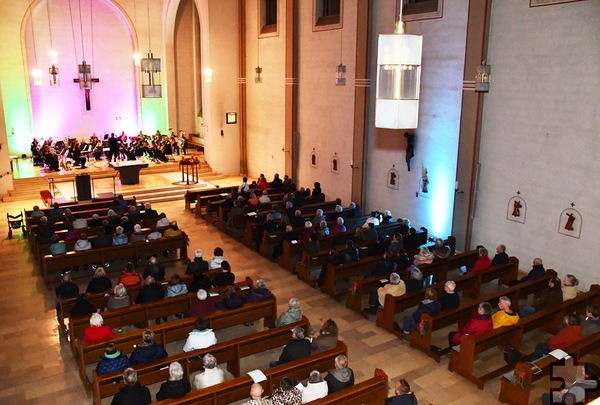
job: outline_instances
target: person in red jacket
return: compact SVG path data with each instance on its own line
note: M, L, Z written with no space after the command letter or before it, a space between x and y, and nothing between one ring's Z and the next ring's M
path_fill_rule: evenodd
M128 262L123 272L119 279L118 283L122 284L126 287L131 287L140 285L142 280L140 275L135 271L134 265L130 262Z
M473 266L469 271L470 272L477 272L489 269L491 266L491 260L488 256L488 252L486 248L482 247L479 247L478 251L479 255L478 259L476 261Z
M536 360L556 349L564 349L582 339L581 323L577 313L567 313L564 318L564 323L566 326L546 342L537 344L534 351L533 359Z
M477 315L469 321L461 328L458 331L449 333L448 338L449 346L459 345L461 337L465 335L476 335L484 333L493 329L493 322L491 317L492 309L491 305L487 302L481 302L478 307Z
M90 326L84 330L84 336L83 338L86 343L94 342L106 339L111 338L115 335L110 327L103 325L103 320L102 316L98 313L93 313L90 319Z

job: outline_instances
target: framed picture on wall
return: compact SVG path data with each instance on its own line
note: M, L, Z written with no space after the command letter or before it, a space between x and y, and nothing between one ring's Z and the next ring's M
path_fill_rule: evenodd
M313 149L310 155L310 166L314 168L317 168L318 166L318 157L314 148Z
M552 5L566 3L582 1L583 0L530 0L530 7L534 7Z
M332 158L331 161L331 172L335 174L340 174L339 159L336 152Z
M387 176L387 187L393 189L397 190L399 189L399 185L398 172L395 167L395 165L392 165L392 168L388 171Z

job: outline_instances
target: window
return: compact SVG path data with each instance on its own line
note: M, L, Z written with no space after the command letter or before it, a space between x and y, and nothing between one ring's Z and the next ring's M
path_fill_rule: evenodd
M278 0L260 0L259 3L260 11L259 9L260 23L260 34L272 34L277 33L278 12Z
M313 0L313 13L314 17L313 24L313 31L327 30L341 28L342 26L342 16L343 0Z
M440 18L442 18L443 0L399 0L403 2L403 21L410 21Z

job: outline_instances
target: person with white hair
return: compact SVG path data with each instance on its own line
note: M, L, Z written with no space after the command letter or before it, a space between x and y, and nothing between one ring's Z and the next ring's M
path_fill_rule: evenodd
M317 208L315 217L311 220L312 226L315 228L319 228L321 223L321 222L325 221L326 223L326 217L325 219L324 213L322 209L318 209Z
M272 292L266 287L266 283L262 278L256 281L255 287L251 289L250 293L246 296L245 303L251 303L261 301L269 298L272 296Z
M149 276L151 276L156 280L165 280L165 268L161 265L156 256L151 256L148 261L148 264L145 269L142 277L145 279Z
M330 394L339 391L343 389L354 385L354 375L353 370L348 367L348 358L344 355L338 355L335 359L335 370L331 371L327 376L325 380L328 386L328 393Z
M456 287L456 283L451 280L447 280L444 285L444 293L438 300L441 306L441 311L458 308L460 305L460 299L459 295L455 291Z
M415 266L409 266L408 270L410 274L410 278L406 281L406 285L407 291L415 291L423 289L423 275L419 268Z
M379 215L380 217L380 215L378 211L372 211L370 214L369 218L363 223L362 227L363 229L367 229L370 223L373 223L374 226L378 226L380 223Z
M73 248L75 252L81 251L88 250L92 249L92 244L88 239L88 237L86 233L81 233L78 240L74 244Z
M275 326L277 327L289 324L300 321L302 315L302 311L300 308L300 301L296 298L290 298L288 305L288 309L281 314L275 322Z
M146 233L142 231L142 228L140 224L135 224L133 227L134 232L131 234L130 241L132 243L141 242L145 242L147 238L147 237Z
M119 283L115 286L113 291L114 293L109 299L107 303L107 309L110 310L127 307L131 305L131 300L124 285Z
M269 196L268 195L268 191L263 189L261 197L259 197L259 201L261 204L265 204L270 202L271 200Z
M218 384L224 381L224 372L217 367L217 361L215 357L208 352L203 358L204 372L197 374L194 378L194 386L197 390Z
M124 245L128 243L129 242L128 238L126 234L124 234L124 228L121 226L117 226L115 230L115 233L112 240L112 245L115 246Z
M322 378L321 374L318 370L314 370L310 372L308 381L305 387L301 382L295 387L302 392L302 404L318 399L325 397L328 393L328 388L327 383Z
M347 232L347 228L344 223L346 223L345 222L344 218L340 216L341 217L337 217L336 222L336 224L332 227L331 232L333 234L343 233Z
M110 327L103 324L103 317L98 313L94 313L90 318L90 326L84 330L84 334L83 338L86 343L96 342L105 339L112 338L114 335L114 333Z
M191 386L189 380L184 377L184 371L182 365L178 362L172 362L169 366L169 379L161 385L160 389L157 393L155 398L159 401L170 398L181 398L191 391Z
M330 234L330 230L328 227L328 223L324 220L320 222L319 226L318 233L320 237L328 236Z
M204 289L199 289L197 292L197 300L191 304L189 312L189 316L194 317L202 317L210 315L215 309L214 303L208 299L208 292Z
M498 305L499 310L492 315L493 327L495 329L505 326L515 325L520 320L519 314L512 310L511 307L512 302L508 296L503 296L499 298Z
M151 227L151 231L148 235L147 238L150 242L150 240L154 240L161 239L163 235L162 234L155 225L154 227Z
M149 390L147 387L141 386L137 379L137 372L132 368L126 368L123 373L124 386L113 398L111 405L143 405L151 403L151 395Z
M208 271L209 267L209 263L203 259L203 251L200 249L196 249L195 252L193 261L188 264L186 268L185 274L195 274L204 273Z
M206 318L198 317L195 323L195 328L189 334L183 349L184 352L188 352L194 350L207 348L217 343L217 339L215 334L213 330L208 328L208 321Z
M296 360L310 356L311 352L311 341L305 338L305 333L304 328L297 326L291 330L292 334L292 339L285 345L279 358L277 361L271 361L269 366L273 367Z
M314 227L312 222L307 220L304 224L304 228L302 231L300 236L302 241L306 242L310 241L312 236L314 235L318 235Z
M111 290L113 286L111 280L107 276L105 271L103 267L98 267L95 271L94 275L92 279L88 284L86 291L86 293L103 292L101 291Z
M389 277L389 283L387 283L383 286L376 289L371 289L369 296L369 302L370 306L364 310L374 315L376 314L379 307L383 308L386 295L391 295L395 297L401 296L406 293L406 287L404 282L396 272L392 272Z
M143 204L144 208L144 212L142 214L142 218L145 219L155 219L159 216L157 211L153 209L152 208L150 203L145 203Z

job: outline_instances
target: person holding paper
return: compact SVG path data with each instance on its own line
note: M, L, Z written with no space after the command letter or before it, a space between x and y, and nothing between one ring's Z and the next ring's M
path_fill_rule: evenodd
M371 289L369 296L369 301L370 307L364 310L367 311L373 315L375 315L377 311L378 307L383 308L385 296L389 294L395 297L404 295L406 292L406 287L403 280L401 278L397 273L391 273L389 277L390 282L385 284L384 286L377 289Z
M572 344L582 339L580 320L576 313L569 313L565 315L564 320L565 327L561 330L553 337L546 342L537 344L534 352L533 359L535 360L540 358L554 350L559 349L563 350Z

